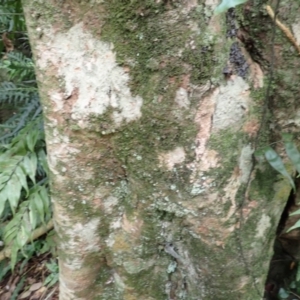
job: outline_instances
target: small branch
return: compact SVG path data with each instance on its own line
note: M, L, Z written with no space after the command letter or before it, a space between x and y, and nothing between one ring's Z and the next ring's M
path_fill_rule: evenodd
M294 36L288 27L286 26L277 19L277 16L275 19L275 15L273 9L268 5L264 8L266 8L267 12L271 18L275 21L275 23L283 32L290 41L294 46L298 52L299 55L300 53L300 47L297 42Z
M32 240L35 240L49 231L53 228L53 220L51 220L45 225L47 226L42 226L38 228L33 231L30 238L28 238L27 243ZM0 261L1 261L6 258L9 258L11 255L11 246L7 246L9 247L5 247L0 253Z

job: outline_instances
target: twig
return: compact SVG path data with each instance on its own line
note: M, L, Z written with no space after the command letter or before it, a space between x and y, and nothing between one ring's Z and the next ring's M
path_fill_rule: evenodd
M275 19L275 15L273 10L269 5L265 5L267 6L265 7L270 17L274 20L276 25L281 29L286 36L294 46L298 52L299 55L300 53L300 47L297 42L294 36L290 30L289 28L279 21L277 17Z
M45 225L47 226L42 226L38 228L33 231L30 238L28 238L27 243L32 240L35 240L46 233L53 228L53 220L51 220ZM9 247L5 247L0 253L0 261L1 261L6 258L9 258L11 255L11 246L7 246Z
M47 296L45 299L45 300L49 300L55 292L57 289L57 285Z

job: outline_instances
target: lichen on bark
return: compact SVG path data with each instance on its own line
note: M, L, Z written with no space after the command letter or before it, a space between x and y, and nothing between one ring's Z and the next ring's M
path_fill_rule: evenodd
M267 263L259 250L263 247L261 237L275 223L267 208L272 182L267 176L269 169L259 168L253 173L252 166L253 141L261 123L262 70L252 62L252 72L248 83L235 75L225 81L222 71L227 62L231 43L225 38L224 17L212 17L212 6L198 1L128 1L115 0L111 1L62 1L24 1L37 67L45 113L48 150L52 172L52 184L56 210L55 218L61 245L62 282L73 288L79 279L66 276L79 264L86 271L94 267L97 271L91 273L81 290L73 290L74 295L83 299L170 299L175 297L185 299L257 299L263 283ZM78 246L78 253L68 244L71 240ZM34 26L41 28L42 34L35 32ZM251 189L247 185L255 174ZM261 177L266 185L265 189L261 189ZM88 227L93 235L84 235ZM59 14L54 14L56 4L59 8ZM31 15L35 9L39 16ZM249 93L256 88L261 90Z

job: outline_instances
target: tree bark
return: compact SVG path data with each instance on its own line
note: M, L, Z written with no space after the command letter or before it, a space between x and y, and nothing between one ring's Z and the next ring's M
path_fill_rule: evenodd
M226 15L212 16L218 1L142 1L116 0L94 1L23 0L29 35L36 64L36 70L45 119L48 158L51 171L51 185L55 227L58 237L60 277L60 299L131 299L157 300L162 299L219 299L262 299L277 224L290 191L288 182L282 179L264 162L254 160L253 152L268 144L269 126L265 106L266 83L265 72L270 61L268 48L262 53L250 52L249 43L252 33L270 41L272 24L260 3L250 4ZM239 32L236 23L245 12L244 19L252 23ZM254 40L252 47L264 48L258 43ZM258 27L261 20L266 27Z

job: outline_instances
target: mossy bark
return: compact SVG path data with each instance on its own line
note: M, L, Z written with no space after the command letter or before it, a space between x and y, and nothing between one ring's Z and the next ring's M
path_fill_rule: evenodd
M289 184L283 180L265 163L254 162L253 154L257 147L269 143L270 134L264 109L266 88L264 73L269 63L259 39L254 35L261 32L266 40L271 39L266 27L242 33L255 39L253 44L259 51L253 54L236 36L238 19L245 24L258 24L261 19L272 29L272 24L263 11L262 2L248 4L246 12L241 8L235 16L212 16L216 2L189 0L183 1L125 0L85 1L23 0L30 39L34 54L41 98L44 110L48 157L51 170L51 183L55 226L58 238L60 269L60 299L143 299L147 300L174 299L246 299L253 300L262 298L277 223L290 191Z

